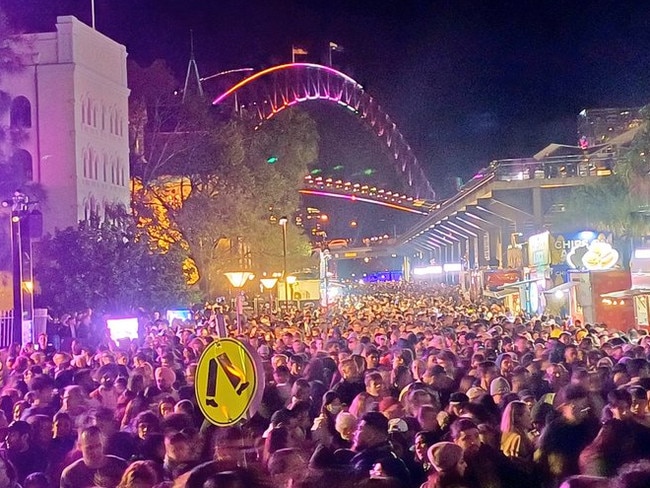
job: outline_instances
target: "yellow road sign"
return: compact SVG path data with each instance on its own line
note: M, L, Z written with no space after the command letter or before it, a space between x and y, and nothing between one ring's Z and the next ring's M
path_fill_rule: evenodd
M208 420L218 426L230 426L235 424L243 418L252 416L259 403L264 383L264 375L256 354L240 341L230 338L221 338L210 343L199 359L195 376L195 392L201 411Z

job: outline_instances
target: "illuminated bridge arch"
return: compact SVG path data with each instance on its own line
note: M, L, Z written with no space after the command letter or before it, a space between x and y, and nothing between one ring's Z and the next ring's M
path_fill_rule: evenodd
M218 104L232 97L236 103L245 103L261 121L268 120L285 109L302 102L321 100L332 102L344 107L360 117L374 132L387 147L392 155L398 172L404 177L411 191L418 198L435 200L435 193L423 172L411 148L391 118L371 96L365 92L362 86L349 76L330 67L308 63L291 63L276 66L260 71L244 79L216 98L212 104Z

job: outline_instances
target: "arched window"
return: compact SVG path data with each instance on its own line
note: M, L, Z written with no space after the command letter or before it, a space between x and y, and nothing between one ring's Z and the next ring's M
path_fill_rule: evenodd
M107 170L108 162L107 157L108 156L104 155L103 160L103 181L106 182L107 182Z
M18 149L12 154L11 161L14 174L18 175L21 181L25 182L33 180L32 156L29 152L23 149Z
M11 103L10 114L10 124L11 128L31 128L32 124L31 117L31 104L27 98L23 96L18 96L13 99Z
M106 128L106 109L104 105L102 103L101 112L101 129L103 132Z
M88 158L88 151L84 149L83 154L83 176L84 178L88 178L89 165Z
M85 124L86 122L86 99L84 98L82 98L81 103L81 120L82 124Z
M86 103L86 123L91 126L92 120L92 103L91 99L88 99Z
M115 184L115 165L113 164L111 164L111 183L114 184Z

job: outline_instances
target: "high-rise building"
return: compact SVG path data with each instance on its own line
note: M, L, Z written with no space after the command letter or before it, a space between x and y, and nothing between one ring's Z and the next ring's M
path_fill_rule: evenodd
M583 110L579 113L577 122L579 143L587 148L606 143L613 138L620 135L629 130L639 126L642 120L639 108L606 108L602 109L587 109Z
M24 136L13 144L9 158L15 168L22 170L25 177L41 184L47 196L41 206L46 231L75 225L80 221L94 216L102 219L107 206L118 204L130 209L130 189L128 126L128 97L126 61L126 48L71 16L57 17L56 32L26 34L19 48L23 59L24 69L16 73L4 74L0 82L0 87L11 98L11 107L2 125L20 128Z

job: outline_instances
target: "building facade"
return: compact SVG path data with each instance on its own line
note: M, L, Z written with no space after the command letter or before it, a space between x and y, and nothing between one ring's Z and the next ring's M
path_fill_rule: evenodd
M9 94L12 104L6 116L9 120L0 121L8 127L20 127L24 135L11 147L13 167L23 171L25 179L41 184L47 196L40 206L45 231L75 226L79 221L95 217L102 219L107 206L119 204L130 210L130 189L128 123L127 53L124 47L71 16L57 17L56 32L27 34L20 48L25 68L17 73L3 75L0 88Z

